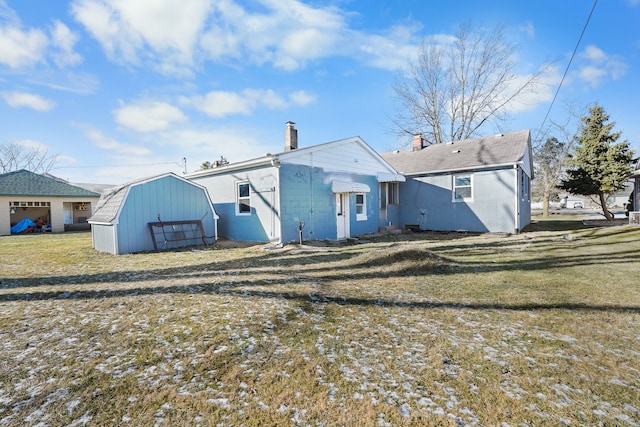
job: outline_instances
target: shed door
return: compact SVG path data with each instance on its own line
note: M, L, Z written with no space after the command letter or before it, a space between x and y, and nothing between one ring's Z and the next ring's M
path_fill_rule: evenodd
M337 239L344 239L350 237L349 222L349 193L335 193L336 201L336 213L337 235Z

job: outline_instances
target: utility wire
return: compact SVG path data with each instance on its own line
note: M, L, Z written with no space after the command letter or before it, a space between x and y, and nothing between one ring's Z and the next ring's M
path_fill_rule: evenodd
M594 3L587 19L581 33L577 43L571 56L554 96L545 116L539 128L534 141L537 139L546 121L555 102L560 90L567 75L570 67L585 33L598 1L599 0L594 0Z
M55 167L51 169L70 169L91 168L105 168L128 167L148 166L163 165L174 165L181 166L181 164L177 162L161 162L157 163L135 164L110 165L95 165L73 166L65 166Z

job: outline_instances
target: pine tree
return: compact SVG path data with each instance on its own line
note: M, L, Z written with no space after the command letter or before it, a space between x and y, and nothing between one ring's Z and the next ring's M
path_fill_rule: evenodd
M621 136L621 132L613 132L615 122L608 123L609 116L602 107L596 103L589 111L589 116L581 118L582 124L576 136L577 145L573 155L569 162L569 167L566 178L559 187L571 193L589 196L597 196L605 217L609 220L614 219L606 205L605 194L611 194L623 188L626 180L631 172L631 165L633 154L627 141L617 142Z

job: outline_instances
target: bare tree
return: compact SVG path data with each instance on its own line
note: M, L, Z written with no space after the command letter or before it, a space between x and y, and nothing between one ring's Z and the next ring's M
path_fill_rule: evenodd
M543 202L543 217L549 217L550 200L559 198L560 189L558 187L564 175L570 155L574 147L576 131L581 118L586 110L585 106L579 106L574 103L565 101L565 108L566 114L562 121L549 119L550 125L536 133L533 150L535 174L535 178L532 182L532 197Z
M557 186L560 182L563 176L566 165L571 144L559 141L556 137L551 137L543 144L535 146L534 155L535 178L532 188L534 195L540 198L543 203L543 217L549 217L549 205L550 199L558 197L558 190Z
M541 83L541 77L547 66L528 76L524 76L515 72L517 47L507 42L502 24L491 29L475 28L470 24L459 26L454 36L446 40L441 37L423 40L416 59L410 63L408 71L400 75L392 87L398 104L397 115L392 119L398 135L421 133L430 144L437 144L474 137L483 126L490 124L499 127L506 119L507 107L523 100L523 96L535 92Z
M58 160L58 156L50 154L47 149L25 145L15 142L0 145L0 173L6 173L22 169L26 169L36 173L42 173L50 171L54 167Z

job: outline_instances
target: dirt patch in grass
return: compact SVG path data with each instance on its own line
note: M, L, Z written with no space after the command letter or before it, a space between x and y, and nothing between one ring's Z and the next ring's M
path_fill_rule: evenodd
M184 251L114 256L95 253L88 234L33 236L18 239L0 238L1 273L0 298L0 425L563 425L638 425L640 417L640 349L640 265L640 228L626 226L534 231L517 235L478 235L426 233L373 237L363 244L349 246L273 245L221 245Z

